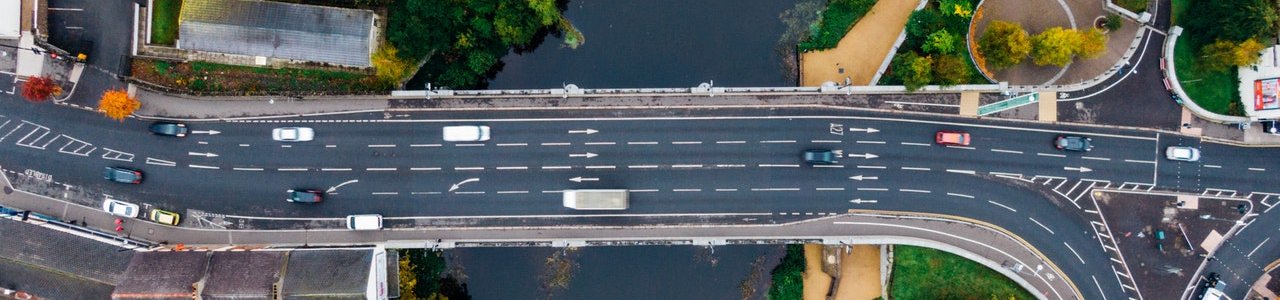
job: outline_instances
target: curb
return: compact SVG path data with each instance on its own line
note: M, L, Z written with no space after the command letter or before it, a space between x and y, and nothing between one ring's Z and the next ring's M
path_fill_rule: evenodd
M1181 85L1176 73L1176 64L1170 59L1174 57L1175 46L1179 36L1182 34L1183 30L1180 26L1173 26L1169 31L1164 47L1163 56L1161 59L1161 65L1164 77L1166 88L1183 100L1180 103L1198 117L1202 119L1216 123L1223 124L1245 123L1251 120L1246 117L1241 117L1222 115L1208 111L1199 106L1194 100L1187 95Z

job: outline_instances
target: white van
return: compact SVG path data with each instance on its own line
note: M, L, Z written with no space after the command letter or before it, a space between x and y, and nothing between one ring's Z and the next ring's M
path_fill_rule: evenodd
M378 230L382 228L382 216L377 214L366 214L364 215L351 215L347 216L347 228L351 230Z
M443 140L451 142L467 142L486 141L490 139L490 130L489 126L465 125L461 126L449 126L443 127Z

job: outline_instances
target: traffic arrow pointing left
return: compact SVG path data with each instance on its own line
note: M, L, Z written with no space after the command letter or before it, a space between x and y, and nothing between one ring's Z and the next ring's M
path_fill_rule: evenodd
M585 181L597 181L600 179L598 178L586 178L579 176L580 177L575 177L568 180L579 183Z

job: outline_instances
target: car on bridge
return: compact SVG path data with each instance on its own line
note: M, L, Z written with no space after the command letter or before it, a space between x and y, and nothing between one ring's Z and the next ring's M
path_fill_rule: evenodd
M111 181L120 183L139 184L143 177L142 173L137 170L120 167L105 167L104 178Z
M1059 135L1055 140L1054 144L1057 149L1069 151L1080 151L1084 152L1091 151L1093 147L1091 138L1076 136L1063 136Z
M181 123L161 122L157 122L150 125L149 129L153 134L167 136L180 137L184 137L188 134L188 129L186 125Z
M285 142L304 142L313 140L314 136L314 129L307 127L285 127L281 128L275 128L272 132L273 140Z
M139 215L139 206L135 204L125 202L109 198L104 200L102 206L103 210L113 215L122 217L135 218Z
M968 133L959 131L937 131L935 138L935 143L942 145L967 146L970 144L970 136Z
M803 151L803 158L806 163L813 165L831 165L836 163L836 156L832 150L824 149L811 149Z
M286 198L286 202L301 203L318 203L322 202L324 192L319 190L311 189L291 189L287 190L288 198Z
M450 142L477 142L488 141L490 138L490 126L466 125L462 125L460 126L449 126L443 127L442 132L443 140Z

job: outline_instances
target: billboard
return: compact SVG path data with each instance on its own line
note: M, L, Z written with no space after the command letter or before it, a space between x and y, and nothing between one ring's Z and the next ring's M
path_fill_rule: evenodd
M1254 84L1254 110L1256 111L1280 109L1280 85L1280 78L1272 78L1268 79L1255 80Z

